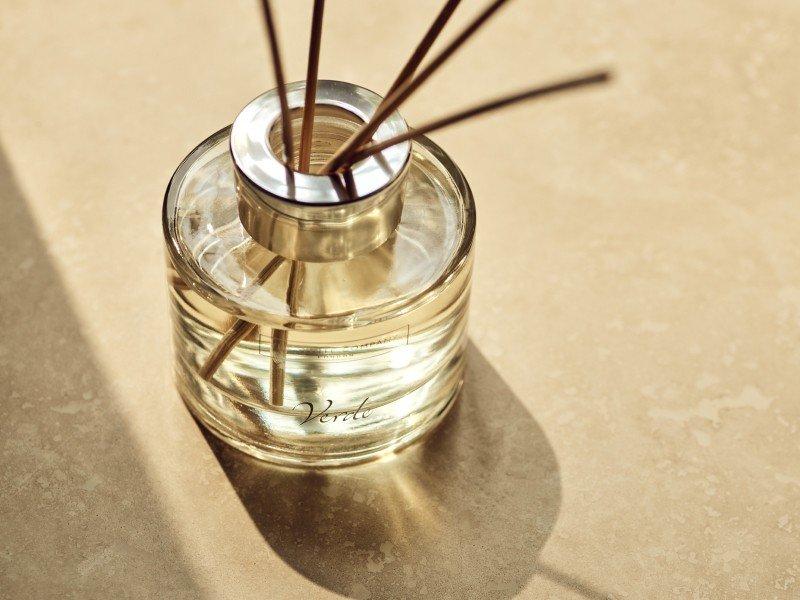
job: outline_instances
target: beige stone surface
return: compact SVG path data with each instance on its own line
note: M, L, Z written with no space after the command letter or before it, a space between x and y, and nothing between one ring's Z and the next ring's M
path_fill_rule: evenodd
M303 473L266 468L205 438L173 392L160 223L161 197L172 170L191 147L228 122L247 101L271 85L256 1L4 1L0 6L0 299L1 456L0 596L11 598L797 598L800 594L800 168L800 7L795 0L513 2L403 110L411 124L483 97L601 65L614 66L618 79L608 88L518 108L434 135L462 167L478 197L479 227L471 322L470 368L462 404L435 437L391 460L343 471ZM437 9L434 2L330 0L327 7L321 72L384 90ZM311 2L276 1L289 80L303 78ZM459 11L460 23L481 4L468 0Z

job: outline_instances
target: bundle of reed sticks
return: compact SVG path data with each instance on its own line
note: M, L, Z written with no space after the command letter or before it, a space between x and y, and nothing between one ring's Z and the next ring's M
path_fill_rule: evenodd
M610 72L602 70L555 82L530 88L481 103L465 109L424 123L378 144L370 140L385 119L395 111L489 20L508 0L493 0L422 67L423 61L462 0L447 0L387 91L384 99L370 119L345 142L324 164L319 174L348 173L352 165L392 146L459 122L523 101L604 82L610 79ZM314 117L325 0L314 0L299 154L295 165L292 126L276 26L270 0L261 0L273 72L281 109L283 156L288 169L309 172L313 137ZM239 320L232 326L209 356L200 371L202 377L209 380L236 344L255 329L255 325ZM288 330L274 328L272 336L271 404L282 405L285 358ZM302 263L291 261L291 267L287 296L290 312L294 309ZM258 275L257 280L262 285L286 259L275 257Z
M609 71L597 71L573 78L531 88L488 101L440 118L429 121L379 144L370 142L372 136L386 118L396 110L424 83L509 0L493 0L460 32L419 71L423 61L459 4L461 0L447 0L386 93L385 98L371 118L343 144L323 166L320 173L328 174L349 169L352 164L404 141L411 140L447 126L529 99L607 81L610 77ZM314 112L325 0L314 0L299 157L296 167L301 172L308 172L313 134ZM276 28L269 0L262 0L273 70L281 108L283 150L287 167L295 168L291 123Z

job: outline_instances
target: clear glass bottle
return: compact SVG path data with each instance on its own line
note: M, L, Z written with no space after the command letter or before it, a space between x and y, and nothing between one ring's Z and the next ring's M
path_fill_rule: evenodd
M456 400L462 380L475 221L473 198L463 175L443 151L428 139L400 144L355 165L346 177L301 173L288 169L281 160L281 124L277 93L265 93L246 106L231 126L211 135L184 159L168 185L163 212L173 324L177 386L188 407L214 434L243 451L263 459L290 465L335 466L366 460L401 447L435 427ZM312 173L371 115L382 99L368 90L342 82L320 81L318 85L311 167ZM299 144L304 82L287 86L296 148ZM408 128L397 112L383 123L373 137L380 142Z

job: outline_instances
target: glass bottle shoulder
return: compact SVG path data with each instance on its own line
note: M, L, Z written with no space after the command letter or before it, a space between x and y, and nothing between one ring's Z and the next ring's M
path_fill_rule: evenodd
M380 247L345 262L305 263L294 313L290 314L286 298L290 266L287 260L262 284L258 276L275 256L256 242L245 231L239 219L233 169L228 142L229 126L209 137L184 159L169 184L164 204L163 223L169 257L179 276L193 291L219 309L258 324L311 329L351 328L392 318L431 302L454 286L466 286L475 232L475 209L472 195L462 174L442 150L426 138L413 144L410 170L406 176L402 217L396 232Z

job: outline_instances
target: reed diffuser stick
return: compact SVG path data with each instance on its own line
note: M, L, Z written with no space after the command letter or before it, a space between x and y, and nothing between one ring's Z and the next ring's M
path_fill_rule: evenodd
M426 123L379 143L370 143L349 156L347 160L347 165L357 162L397 144L419 137L428 133L471 118L520 102L555 93L574 89L589 85L602 83L610 80L610 74L604 71L590 74L580 77L530 89L519 93L502 97Z
M347 157L368 141L386 117L394 111L447 60L500 8L509 0L494 0L441 51L425 66L419 74L404 83L381 104L367 123L351 136L323 166L322 172L330 173L337 170L348 162Z
M200 376L209 382L214 374L236 345L249 334L256 329L257 325L238 318L229 329L217 345L211 352L199 371ZM276 255L257 275L253 283L254 288L263 285L286 259Z
M288 343L288 329L273 329L271 343L271 378L270 403L274 406L282 406L284 402L284 397L286 358ZM299 261L292 261L287 286L287 302L290 315L295 315L298 307L298 294L303 271L303 264Z
M310 161L313 133L317 84L325 0L315 0L314 2L306 81L299 161L299 171L308 172L310 168Z
M286 88L279 48L276 29L269 0L262 0L262 5L274 75L280 103L282 124L282 138L284 149L284 156L287 166L292 167L294 157L293 140L291 121L286 92Z
M268 37L273 68L280 103L282 126L282 138L284 149L285 163L290 170L291 176L294 160L293 139L290 115L275 23L273 19L269 0L262 0L262 4ZM273 405L279 406L283 404L286 350L288 339L288 331L281 329L273 329L271 333L271 379L270 400ZM289 277L287 292L287 303L294 292L296 267L293 261ZM293 177L289 177L293 184Z
M462 0L448 0L443 7L425 34L385 95L384 101L414 74L434 43L459 4Z
M284 397L285 369L285 362L288 339L288 331L281 329L273 329L271 333L271 355L270 384L270 404L274 406L282 406Z
M258 325L242 320L236 320L219 342L211 352L199 371L200 376L206 381L210 381L214 374L225 359L239 342L256 329Z

